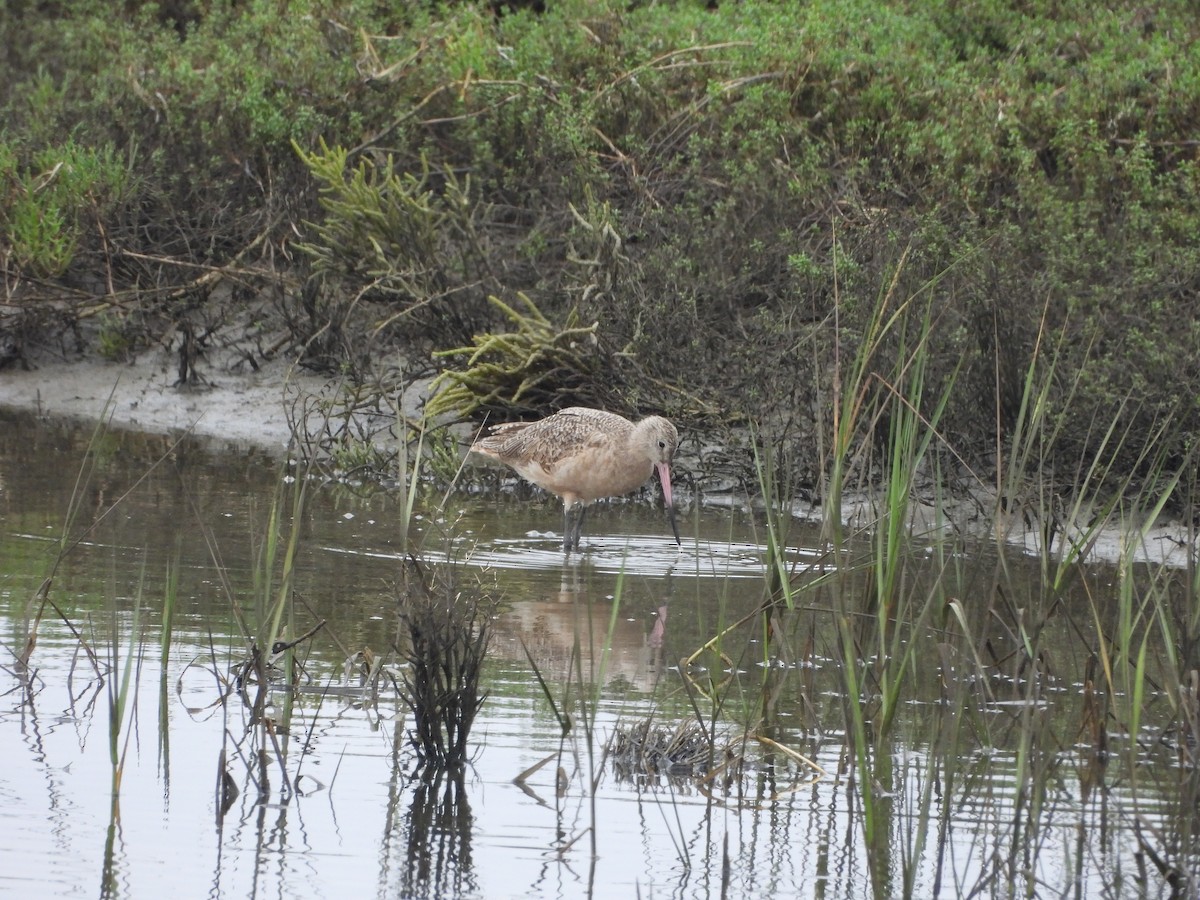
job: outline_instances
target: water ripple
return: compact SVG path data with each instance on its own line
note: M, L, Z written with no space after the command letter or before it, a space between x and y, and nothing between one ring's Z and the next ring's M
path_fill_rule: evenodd
M450 553L440 548L425 549L422 554L427 559L444 562L449 560L494 569L542 571L562 568L563 564L584 564L597 572L643 575L695 575L705 577L757 578L763 576L767 551L766 546L747 542L698 540L686 541L682 547L660 537L635 535L585 537L584 550L564 558L560 536L551 532L531 531L520 537L494 539L488 542L456 546ZM403 559L405 554L394 551L367 550L325 544L321 549L327 552L384 559ZM784 559L789 567L818 559L822 553L811 548L787 548Z

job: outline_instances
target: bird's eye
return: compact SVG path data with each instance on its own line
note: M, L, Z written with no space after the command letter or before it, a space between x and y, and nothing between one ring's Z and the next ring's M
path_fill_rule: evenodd
M658 445L660 449L665 449L666 445L664 441L659 441Z

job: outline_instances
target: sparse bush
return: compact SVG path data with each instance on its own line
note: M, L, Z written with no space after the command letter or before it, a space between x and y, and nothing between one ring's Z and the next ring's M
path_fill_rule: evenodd
M470 178L459 178L450 170L432 172L425 163L415 172L399 170L390 156L382 166L362 160L350 168L346 149L322 146L320 152L297 151L318 182L323 219L311 227L312 240L299 246L311 258L313 335L320 338L318 347L333 360L354 359L366 343L360 332L400 332L412 343L436 346L466 339L479 315L481 292L497 286L487 271L489 260L482 243L487 213L475 200ZM355 313L363 324L353 328Z

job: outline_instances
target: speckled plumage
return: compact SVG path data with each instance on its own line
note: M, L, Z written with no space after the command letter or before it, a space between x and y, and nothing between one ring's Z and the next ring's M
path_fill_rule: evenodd
M677 542L669 468L678 444L678 434L671 422L653 415L635 424L618 415L600 410L573 407L538 421L500 424L471 447L471 451L507 464L526 479L563 498L565 522L564 549L577 547L586 505L600 498L623 495L637 489L658 469ZM571 521L577 508L577 521Z

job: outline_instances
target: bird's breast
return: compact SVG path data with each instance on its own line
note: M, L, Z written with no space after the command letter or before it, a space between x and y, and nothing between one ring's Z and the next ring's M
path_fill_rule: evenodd
M563 457L548 467L534 462L516 468L523 477L570 502L591 502L600 498L624 495L642 487L654 470L649 460L622 460L588 454Z

